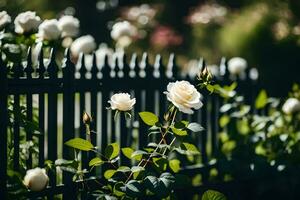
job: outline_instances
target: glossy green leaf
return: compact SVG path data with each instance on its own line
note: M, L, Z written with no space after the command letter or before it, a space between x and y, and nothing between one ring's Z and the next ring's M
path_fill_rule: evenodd
M195 155L200 154L199 150L197 148L194 144L188 143L183 142L181 145L182 149L185 150L188 155Z
M131 158L138 160L141 160L143 155L147 155L148 153L146 151L138 150L136 151L131 154Z
M113 194L119 197L124 196L125 194L125 186L123 182L119 182L115 184L113 190Z
M186 130L182 130L175 128L171 128L173 133L178 136L186 136L187 135L187 131Z
M258 109L264 108L268 102L268 98L267 94L265 90L261 90L255 102L255 107Z
M65 145L72 147L79 150L85 151L89 151L93 149L95 147L87 140L85 140L81 138L75 138L73 139L72 139L66 142Z
M158 169L162 170L160 171L165 171L167 168L168 161L164 158L159 157L161 158L153 158L153 162Z
M122 148L121 150L125 157L128 157L126 158L131 159L132 153L135 151L133 149L129 147L124 147L126 148Z
M90 160L89 165L90 167L95 166L99 166L104 163L104 161L98 157L95 157L97 158L92 158L94 159Z
M110 170L105 171L104 176L106 179L110 179L117 171L112 169L108 169Z
M113 144L109 144L105 149L105 157L109 159L110 160L114 159L115 158L119 155L120 149L118 144L116 143L111 143Z
M146 168L139 166L133 166L131 169L132 172L134 173L138 172L146 170L144 169Z
M150 112L140 112L139 115L145 124L149 125L150 126L154 126L159 120L158 118L154 113Z
M119 172L123 172L124 173L132 171L131 170L129 167L125 166L121 166L116 170Z
M227 115L223 115L219 120L220 127L223 128L230 122L230 117Z
M142 186L138 181L134 180L130 180L125 186L126 194L131 197L135 197L134 198L143 196L143 188Z
M204 193L202 197L202 200L225 200L227 199L224 194L221 193L217 191L213 190L209 190L205 192Z
M164 184L166 187L166 188L171 189L173 186L175 182L175 178L171 173L167 172L164 172L166 173L162 173L160 176L160 179Z
M187 127L187 129L191 130L193 132L200 132L204 130L204 129L200 124L193 122L194 123L189 123Z
M173 172L178 173L180 170L180 161L177 159L171 159L173 160L169 160L169 166Z

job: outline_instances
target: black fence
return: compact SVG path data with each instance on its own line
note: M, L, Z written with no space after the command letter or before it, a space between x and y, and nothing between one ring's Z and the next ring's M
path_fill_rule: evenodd
M93 118L92 128L96 133L91 135L91 140L94 145L104 147L110 142L118 141L122 147L131 146L142 149L149 139L145 133L146 127L140 121L137 113L144 110L153 112L161 116L167 108L167 100L163 93L166 89L168 82L183 79L196 83L196 78L181 77L175 61L175 57L172 53L164 67L161 55L156 55L152 66L148 61L148 56L145 52L139 60L135 53L129 60L124 54L121 58L115 59L111 67L109 63L109 57L105 57L104 66L98 67L95 53L93 57L92 67L88 70L85 64L85 56L81 60L81 67L77 69L70 58L70 53L67 49L64 61L61 67L57 65L53 50L49 60L49 64L45 66L42 51L39 57L38 67L33 67L31 56L28 57L26 66L15 64L9 68L6 63L0 61L0 142L0 199L5 199L7 194L7 175L8 151L7 147L8 135L8 99L13 99L13 110L17 112L20 108L21 100L25 103L27 120L37 122L41 134L37 135L38 139L38 156L29 155L25 165L29 169L36 165L43 167L45 160L55 160L59 158L72 159L69 148L62 144L75 136L86 138L86 130L81 118L84 111L90 113ZM211 159L218 148L217 134L219 130L219 108L221 104L221 98L203 92L203 108L191 115L182 115L181 117L200 123L206 130L200 134L194 135L195 142L201 152L202 166L190 167L182 170L188 174L202 173L204 183L208 182L207 168L212 165ZM136 99L136 104L132 113L132 119L130 124L123 119L115 124L112 112L106 109L110 96L117 91L130 92ZM44 192L31 194L35 196L47 196L51 199L58 194L66 195L71 199L74 187L70 175L58 172L49 174L50 180L49 187ZM32 140L34 132L21 130L18 120L14 120L12 129L13 147L13 169L17 171L20 169L20 132L25 132L26 140ZM250 78L249 68L244 79L236 79L239 83L239 90L245 94L246 101L253 102L256 82ZM226 66L226 60L222 59L220 63L220 76L216 77L215 81L227 84L232 82ZM81 159L87 161L91 155L83 153ZM199 60L199 70L203 67L204 62ZM88 167L87 162L83 162L83 168ZM91 175L98 175L98 171Z

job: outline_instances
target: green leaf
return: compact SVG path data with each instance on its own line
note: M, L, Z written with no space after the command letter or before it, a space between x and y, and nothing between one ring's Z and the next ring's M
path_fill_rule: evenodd
M167 168L168 161L164 158L160 158L162 157L158 158L153 158L153 162L157 168L158 167L161 171L165 171Z
M131 170L129 167L125 166L121 166L116 170L119 172L123 172L124 173L132 171Z
M227 199L224 194L221 193L217 191L213 190L209 190L205 192L204 193L202 197L202 200L225 200Z
M140 150L136 150L138 151L133 152L131 156L131 158L138 160L141 160L143 155L147 155L148 153L146 151Z
M105 149L105 157L109 159L110 160L114 159L115 158L119 155L120 149L118 144L116 143L111 143L113 144L109 144Z
M129 159L131 159L132 153L135 151L133 149L129 147L124 147L126 148L122 148L121 150L124 155L125 156Z
M186 152L186 154L191 155L195 155L200 154L200 153L196 146L193 144L183 142L181 145L182 149L184 149Z
M255 103L255 107L258 109L264 108L266 105L268 101L268 97L266 92L265 90L261 90L257 98Z
M139 115L145 124L149 125L150 126L154 126L159 120L158 118L154 113L150 112L140 112Z
M188 123L187 129L188 129L194 132L200 132L204 130L204 129L200 124L196 123L190 123L189 125Z
M90 142L81 138L76 138L72 139L66 142L65 145L84 151L89 151L93 149L94 147Z
M89 165L90 167L95 166L99 166L104 163L104 161L98 157L95 157L97 158L92 158L94 159L90 160Z
M210 84L209 83L206 87L207 90L211 93L215 92L214 91L214 86Z
M171 159L173 160L169 160L169 166L173 172L178 173L180 170L180 161L177 159Z
M146 188L150 190L151 192L155 194L158 193L159 181L159 179L157 177L153 176L149 176L145 177L144 181Z
M173 186L175 182L175 178L171 173L167 172L164 172L166 173L162 173L160 176L160 179L164 184L166 187L166 188L171 189Z
M185 121L178 121L180 122L176 122L174 125L175 128L178 129L182 129L187 127L185 126L189 123Z
M117 170L110 169L106 171L105 170L104 176L106 179L110 179L117 171Z
M186 130L182 130L175 128L171 128L173 133L178 136L186 136L187 135L187 131Z
M119 182L115 184L113 190L113 194L119 197L124 196L125 194L125 186L123 182Z
M220 127L223 128L230 122L230 117L227 115L223 115L219 120Z
M134 180L130 180L125 186L126 194L129 196L134 197L134 198L143 196L143 188L142 186L138 181Z
M132 172L134 173L138 172L146 170L144 169L146 168L139 166L133 166L131 169Z

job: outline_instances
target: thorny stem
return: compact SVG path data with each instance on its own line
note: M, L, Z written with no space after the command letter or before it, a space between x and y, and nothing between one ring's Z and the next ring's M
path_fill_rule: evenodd
M149 157L146 161L143 167L144 169L150 161L151 158L156 154L158 150L160 145L165 141L165 137L169 131L170 128L173 123L174 123L177 112L177 109L175 109L172 119L171 123L168 125L166 129L162 135L162 137L160 141L153 152L151 153ZM130 180L133 175L133 172L131 172L131 173L125 182L125 184ZM138 166L142 165L142 164L145 159L143 159L139 162Z

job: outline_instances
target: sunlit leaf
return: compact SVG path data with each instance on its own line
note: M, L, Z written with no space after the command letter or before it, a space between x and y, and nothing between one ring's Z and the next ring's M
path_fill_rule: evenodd
M109 159L110 160L111 160L117 157L119 154L120 149L118 144L116 143L111 143L113 144L109 144L105 149L105 157Z
M81 138L76 138L72 139L66 142L65 145L84 151L89 151L93 149L95 147L91 144L92 143L88 141Z
M169 167L170 167L172 171L176 173L180 171L180 161L177 159L171 159L173 160L169 160Z
M135 151L133 149L129 147L124 147L126 148L122 148L121 150L124 155L125 156L129 159L131 159L132 153Z
M95 166L99 166L104 163L104 161L98 157L95 157L97 158L92 158L94 159L90 160L89 165L90 167Z
M202 200L225 200L227 199L224 194L221 193L217 191L213 190L209 190L205 192L204 193L202 197Z
M267 94L265 90L261 90L255 102L255 107L258 109L264 108L266 105L268 101L268 98Z
M145 124L149 125L150 126L154 126L159 120L158 118L154 113L150 112L140 112L139 115Z
M105 171L104 176L106 179L110 179L117 171L112 169L108 169L110 170Z

